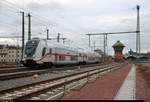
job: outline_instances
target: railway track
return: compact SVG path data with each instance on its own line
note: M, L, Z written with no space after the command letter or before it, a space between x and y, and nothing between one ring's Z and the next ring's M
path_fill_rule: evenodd
M21 86L19 87L9 89L1 91L0 92L0 99L7 99L20 100L24 99L35 100L40 100L38 99L45 100L57 99L59 98L67 92L72 89L77 88L80 86L84 85L85 83L90 82L94 79L112 70L113 70L117 69L126 64L122 63L123 64L112 64L108 65L98 66L94 68L91 67L87 68L89 70L84 70L76 72L72 74L71 74L61 77L54 78L43 81L30 84Z
M59 71L70 70L77 69L79 66L64 66L66 67L51 68L47 68L33 69L28 68L24 67L16 68L4 69L0 69L0 80L2 81L12 79L26 77L31 76L35 74L42 74L54 71ZM79 67L83 68L93 66L104 65L102 64L90 64L88 65L83 65Z
M9 73L22 71L29 70L29 68L25 67L19 67L15 68L16 67L12 68L0 68L0 74Z
M1 69L5 68L3 69L10 68L14 68L19 67L23 67L23 65L0 65L0 69Z

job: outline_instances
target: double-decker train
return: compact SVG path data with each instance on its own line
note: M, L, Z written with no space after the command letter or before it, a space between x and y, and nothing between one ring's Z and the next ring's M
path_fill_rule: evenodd
M25 46L23 60L23 65L29 67L37 66L39 65L53 66L61 65L78 64L95 63L101 62L101 55L95 52L85 51L80 50L74 47L70 47L70 46L54 42L49 40L36 38L34 38L28 41L27 42Z

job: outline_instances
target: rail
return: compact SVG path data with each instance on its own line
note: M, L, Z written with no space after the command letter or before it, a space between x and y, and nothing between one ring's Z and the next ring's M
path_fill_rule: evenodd
M32 90L28 92L30 93L21 92L23 93L18 94L11 99L17 100L20 99L18 100L23 99L28 99L32 97L41 93L47 92L46 91L51 89L55 89L62 86L64 87L69 84L82 79L87 78L87 81L89 77L94 75L97 74L104 72L105 72L117 69L118 68L122 65L125 65L123 64L116 64L112 65L109 65L103 66L103 70L102 67L98 67L87 71L81 72L76 73L62 77L52 79L45 81L32 84L33 87L35 85L39 85L39 88L41 84L44 85L44 88L41 88L40 90L40 88L36 90ZM2 91L4 92L0 92L0 96L2 96L8 92L4 91L6 92ZM15 90L17 90L17 89L13 89L9 90L6 90L9 92ZM25 87L21 86L23 87L18 88L18 91L19 90L25 88ZM66 88L63 89L65 90L61 93L65 93L66 89ZM26 88L30 86L32 86L30 85L29 84Z
M67 85L75 81L81 80L82 79L87 78L87 81L89 80L88 77L89 77L95 74L102 73L103 72L112 70L112 68L116 67L119 65L115 66L117 65L109 67L108 68L100 69L99 68L97 69L89 70L91 71L82 72L78 74L77 73L75 77L74 75L69 77L70 78L65 79L67 78L59 80L49 86L37 91L23 96L16 98L18 100L23 99L27 99L37 95L41 93L43 93L50 89L55 89L61 87L61 86L66 87L66 85ZM66 89L67 88L64 88L63 93L65 93Z
M68 70L76 69L79 67L77 66L64 66L66 67L52 68L43 68L31 70L29 69L30 70L26 70L26 68L22 68L22 71L21 68L15 69L13 69L17 71L15 72L12 71L12 72L7 71L10 73L3 73L1 72L5 72L8 70L1 69L0 72L0 80L3 80L1 81L6 80L12 79L25 77L34 75L35 74L41 74L53 71L61 71L66 70L70 69ZM91 66L97 66L101 64L91 64L89 65L84 65L80 66L80 68L91 67L89 66L93 67Z

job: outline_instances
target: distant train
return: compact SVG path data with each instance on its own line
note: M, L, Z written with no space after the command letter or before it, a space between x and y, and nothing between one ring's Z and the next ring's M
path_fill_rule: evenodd
M29 67L41 65L41 66L45 65L46 66L54 66L61 65L78 64L97 63L101 62L101 55L95 52L91 52L79 51L77 48L68 46L63 44L58 43L47 40L36 38L34 38L28 41L27 42L25 46L23 60L23 65Z

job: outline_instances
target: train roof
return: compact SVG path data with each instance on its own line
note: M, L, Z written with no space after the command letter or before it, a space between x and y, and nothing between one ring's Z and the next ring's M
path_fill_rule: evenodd
M52 41L52 40L41 39L41 40L46 41L48 46L52 48L66 49L69 50L74 51L78 51L78 48L74 47L64 44Z
M30 40L35 40L42 41L46 42L49 47L52 48L66 49L72 51L78 51L80 53L87 53L85 54L89 53L87 54L92 54L96 55L97 53L93 51L92 51L89 49L85 49L77 47L75 47L68 45L56 42L55 42L51 40L43 39L37 38L33 38Z

